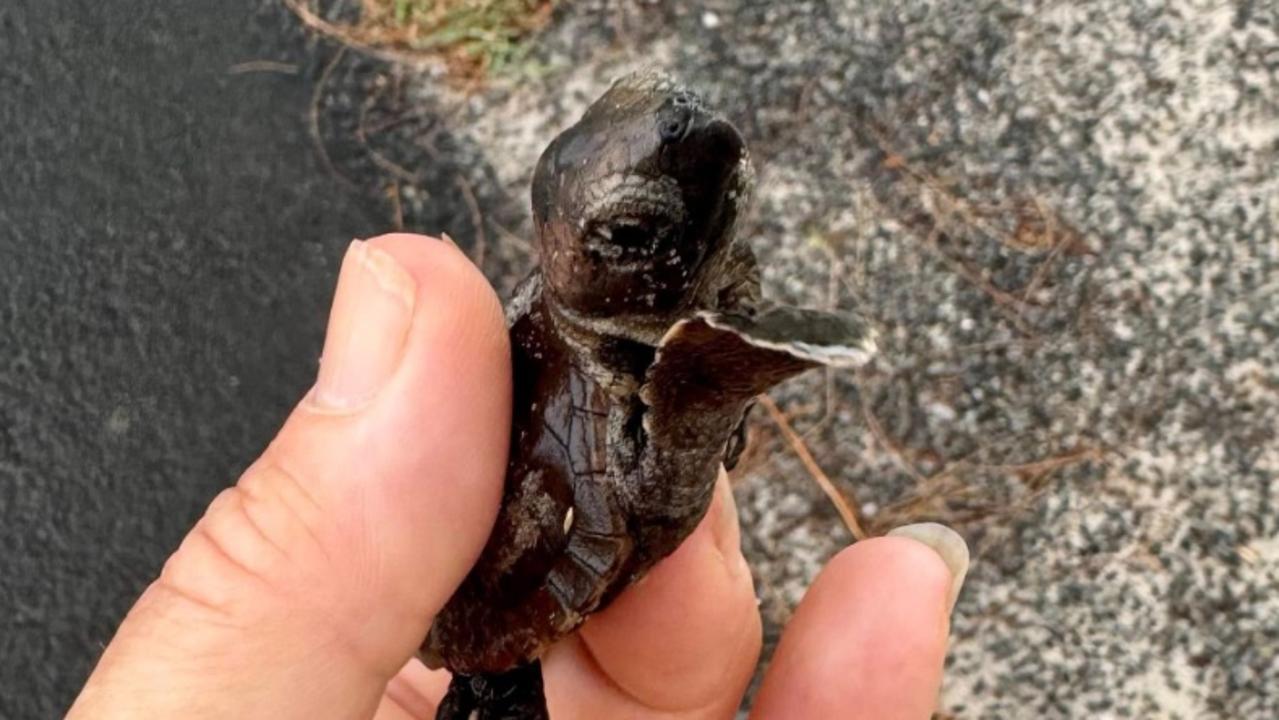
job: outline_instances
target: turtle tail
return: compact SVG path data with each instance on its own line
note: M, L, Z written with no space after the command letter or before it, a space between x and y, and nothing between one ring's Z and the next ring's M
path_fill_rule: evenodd
M501 673L466 675L454 673L446 694L437 711L436 720L549 720L544 694L541 666L538 659Z

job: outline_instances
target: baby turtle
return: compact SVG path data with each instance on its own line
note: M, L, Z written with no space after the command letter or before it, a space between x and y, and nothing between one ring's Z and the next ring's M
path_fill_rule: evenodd
M735 439L753 397L798 372L821 365L855 367L874 352L874 332L857 316L770 305L761 301L759 273L753 253L733 232L749 198L754 175L743 139L733 125L663 74L642 71L619 80L542 153L532 181L532 209L542 264L520 285L507 311L514 375L513 433L501 511L481 558L434 622L420 650L428 666L454 672L437 719L547 718L539 658L552 644L569 634L680 544L706 513L720 465L741 449Z

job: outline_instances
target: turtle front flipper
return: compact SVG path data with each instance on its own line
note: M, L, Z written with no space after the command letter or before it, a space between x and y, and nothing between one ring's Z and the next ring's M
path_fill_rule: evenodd
M864 319L854 314L773 305L754 315L727 313L705 313L678 323L663 337L641 393L650 410L650 433L664 433L668 420L679 426L681 417L697 424L697 412L747 401L785 379L807 369L823 365L853 369L866 363L876 350L875 332Z
M644 555L635 559L637 574L671 551L696 525L708 507L718 466L725 455L725 449L752 399L780 382L807 369L822 366L853 368L865 364L876 351L875 332L863 318L853 314L774 306L752 315L729 313L703 313L675 324L662 340L639 395L647 407L643 420L648 442L642 469L643 486L637 494L634 512L646 519L636 524L644 535L637 543Z

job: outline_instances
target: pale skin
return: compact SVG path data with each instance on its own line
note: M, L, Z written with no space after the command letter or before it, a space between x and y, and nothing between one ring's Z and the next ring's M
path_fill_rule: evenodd
M429 238L397 233L354 245L344 262L317 386L296 407L273 442L232 488L218 496L125 618L70 712L72 718L206 717L431 719L449 678L412 658L430 623L478 556L495 516L505 467L510 415L509 347L498 299L483 277L456 246ZM548 702L553 718L733 718L761 651L761 622L750 572L741 553L736 509L723 476L707 518L676 552L543 658ZM831 560L792 617L753 707L752 718L926 719L935 708L946 648L953 577L947 565L929 546L903 536L860 541Z

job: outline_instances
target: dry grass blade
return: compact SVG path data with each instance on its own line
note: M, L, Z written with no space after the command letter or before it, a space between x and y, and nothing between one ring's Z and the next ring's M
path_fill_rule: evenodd
M234 75L254 73L271 73L289 75L297 75L300 67L294 63L289 63L267 60L254 60L234 64L228 68L228 73Z
M816 462L803 439L795 431L788 420L769 396L761 395L758 399L760 404L764 407L810 475L828 497L839 513L845 525L856 540L864 540L869 536L863 528L853 507L843 496Z
M338 169L332 160L324 141L320 124L320 111L325 89L335 69L344 57L346 51L346 47L340 47L326 66L317 82L311 97L308 114L310 135L316 150L323 164L332 176L336 177L349 186L355 187L355 183Z
M1032 485L1039 482L1042 478L1060 469L1084 462L1106 463L1106 459L1102 451L1094 447L1086 446L1062 454L1025 463L983 466L989 471L1009 473L1017 476Z

